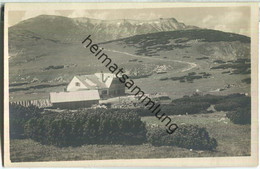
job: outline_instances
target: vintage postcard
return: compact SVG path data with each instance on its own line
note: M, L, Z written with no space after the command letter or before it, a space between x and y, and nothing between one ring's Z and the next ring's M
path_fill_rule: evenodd
M4 14L4 160L4 165L8 167L107 167L170 166L181 167L258 166L258 73L258 3L252 3L6 3Z

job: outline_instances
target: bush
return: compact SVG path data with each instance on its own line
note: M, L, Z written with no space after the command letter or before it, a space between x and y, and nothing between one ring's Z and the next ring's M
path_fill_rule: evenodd
M215 138L210 138L208 133L205 128L201 128L196 125L183 125L178 128L173 134L169 134L163 129L159 127L149 129L147 133L147 141L153 145L156 146L176 146L189 149L202 150L212 150L216 149L217 145L217 142Z
M10 102L9 106L10 118L10 136L13 140L14 139L24 138L24 126L27 121L32 118L40 116L40 113L42 110L35 106L32 106L26 107L16 104L11 104Z
M230 120L231 121L235 124L251 124L251 113L250 109L251 111L250 107L246 108L240 108L236 111L228 112L226 115Z
M215 109L218 111L235 111L240 108L246 107L250 107L251 105L251 98L247 96L236 94L231 95L227 96L224 100L220 101L215 105Z
M225 96L205 95L201 95L185 96L182 98L176 99L171 102L173 103L167 104L163 104L161 108L162 112L168 115L172 115L187 114L185 113L192 114L199 114L197 113L204 114L213 113L213 111L209 111L207 110L210 106L211 105L215 105L215 109L218 111L233 111L237 109L237 108L246 107L251 104L251 98L242 94L232 94L230 95ZM154 114L149 110L145 108L140 108L136 109L130 109L131 112L132 110L136 112L141 116L153 116Z
M138 115L143 116L154 116L154 115L151 110L150 110L146 108L132 108L134 109L129 109L127 110L131 113L138 113Z
M145 124L141 120L140 116L135 113L130 113L126 110L114 109L99 109L93 110L89 109L87 110L83 110L76 112L71 112L69 111L61 113L54 113L37 118L32 119L28 121L25 127L25 132L28 137L43 144L49 144L62 147L65 146L78 146L84 144L141 144L146 141L146 133Z
M237 103L235 102L227 102L225 103L221 103L217 104L214 106L215 110L220 111L233 111L237 109L237 108L241 106Z
M162 110L162 112L166 113L168 115L172 115L187 114L185 113L192 114L197 114L203 112L201 111L205 112L210 106L210 103L204 102L185 102L187 103L183 103L163 105Z

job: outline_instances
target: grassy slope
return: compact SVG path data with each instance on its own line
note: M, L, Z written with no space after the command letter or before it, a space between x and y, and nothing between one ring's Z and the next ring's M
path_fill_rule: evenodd
M226 57L223 53L215 53L214 55L210 55L202 54L200 50L203 46L210 44L209 42L194 42L191 46L183 49L179 48L174 49L169 51L165 50L155 52L160 56L152 56L149 60L146 56L145 59L141 54L138 60L142 60L144 64L145 63L150 61L151 62L153 58L158 59L165 59L166 61L160 63L157 59L152 61L158 65L165 65L172 66L172 69L165 74L154 74L147 78L137 79L133 80L147 93L161 92L165 92L172 98L177 98L194 93L197 89L203 93L218 94L225 95L225 94L245 92L244 93L250 92L250 86L240 81L251 76L247 74L228 75L230 74L222 74L222 72L227 70L215 69L209 69L220 64L214 62L215 60L220 59L226 61L235 59L233 55L229 53ZM167 80L163 81L159 80L162 78L168 78L182 76L192 72L198 73L203 72L209 73L212 75L207 79L202 79L196 80L192 83L181 83L178 81ZM129 46L125 44L124 40L120 41L114 41L110 43L104 45L104 49L113 49L117 51L121 51L133 54L140 48L137 47ZM188 65L186 64L182 64L182 67L178 67L176 63L170 62L169 63L168 59L173 60L178 60L197 64L198 66L188 71L182 72L182 70L186 69ZM237 42L216 42L211 42L212 47L215 46L220 48L224 45L232 44L234 47ZM224 88L228 84L235 84L230 88L220 92L212 92L220 88ZM126 55L121 54L121 57L128 57L127 61L134 58L132 56ZM196 59L202 57L209 57L209 59L201 60ZM138 42L135 46L141 46L142 42ZM116 53L110 52L109 55L119 55ZM123 49L122 46L127 46ZM129 62L133 65L135 63ZM190 58L184 57L186 56ZM247 46L246 44L243 45Z
M197 90L207 93L223 87L228 84L236 84L228 89L220 92L210 93L213 94L227 94L241 92L250 92L250 86L240 81L251 76L249 75L238 74L236 75L222 74L222 72L227 70L215 69L211 69L209 68L220 65L212 62L218 58L216 56L201 60L196 59L209 55L203 55L198 49L206 44L206 42L200 42L194 44L190 47L183 49L178 48L170 51L158 51L159 56L145 57L141 56L137 57L127 55L109 51L105 51L119 67L130 70L141 69L141 72L149 73L158 66L163 65L171 67L166 74L153 74L152 76L145 78L135 79L136 84L142 88L146 93L163 92L167 92L171 98L178 98L184 95L189 95ZM30 81L34 77L38 78L41 81L49 81L50 84L57 83L54 79L61 77L63 78L63 82L68 83L75 74L89 74L102 71L108 71L101 62L97 60L88 50L79 45L71 45L73 46L55 47L48 49L49 53L48 56L41 57L29 62L18 64L18 60L11 61L10 70L10 77L11 81L19 78L18 74L24 77L30 77ZM64 86L60 87L40 89L34 89L26 91L11 93L12 100L20 100L41 99L48 98L48 92L63 91ZM176 77L186 75L191 72L196 72L197 74L201 72L206 72L211 74L210 79L202 79L196 80L192 83L182 83L170 80L162 81L159 79L164 78ZM135 54L136 48L130 47L122 48L123 45L113 43L101 45L106 49L113 49L113 50L126 52L131 54ZM50 65L67 65L70 64L76 64L77 66L54 70L42 70ZM190 65L184 63L170 62L167 60L178 60L187 62L196 63L197 67L185 72L181 72ZM37 85L43 82L32 83L29 85ZM137 62L130 62L131 59L137 59ZM159 61L155 59L165 59L165 61ZM28 87L28 85L20 86L21 87ZM222 54L217 54L223 57ZM225 61L229 59L222 59ZM187 56L191 58L183 57Z
M80 147L73 147L59 148L52 146L45 146L28 139L22 140L11 140L11 160L15 162L22 161L51 161L74 160L115 159L128 159L151 158L167 158L190 157L208 157L239 156L246 156L250 155L250 126L248 125L243 126L234 124L225 118L225 112L218 112L210 114L203 114L179 116L171 116L178 125L182 123L191 124L197 124L206 127L212 137L216 138L218 142L218 146L216 151L191 151L187 149L167 146L155 147L148 144L132 146L112 145L84 145ZM151 116L152 117L143 117L142 120L150 124L162 124L155 117Z
M231 156L250 155L250 130L250 125L238 125L234 124L228 120L225 116L226 112L214 112L216 113L208 114L204 114L177 116L171 116L173 120L176 124L181 125L182 123L189 124L199 125L201 127L205 127L208 131L211 137L213 137L217 139L218 145L215 156L219 153L222 153L228 156ZM143 117L143 121L150 123L162 125L160 121L153 117Z

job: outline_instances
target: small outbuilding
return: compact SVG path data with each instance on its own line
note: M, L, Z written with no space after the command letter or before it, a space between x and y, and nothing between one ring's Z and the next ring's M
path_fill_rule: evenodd
M81 90L83 91L64 92L51 92L50 95L50 100L54 108L71 109L81 108L90 107L95 104L99 104L100 96L98 90Z

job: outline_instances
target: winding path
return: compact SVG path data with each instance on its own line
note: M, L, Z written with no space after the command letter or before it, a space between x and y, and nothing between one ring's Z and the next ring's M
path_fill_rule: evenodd
M103 50L108 51L116 53L124 54L126 55L135 57L140 58L144 58L152 60L168 61L182 63L188 64L189 66L189 67L182 70L181 72L189 71L190 70L198 66L197 65L197 64L190 62L183 61L177 60L167 59L155 58L144 56L140 56L132 54L125 52L118 51L109 49L105 49Z

